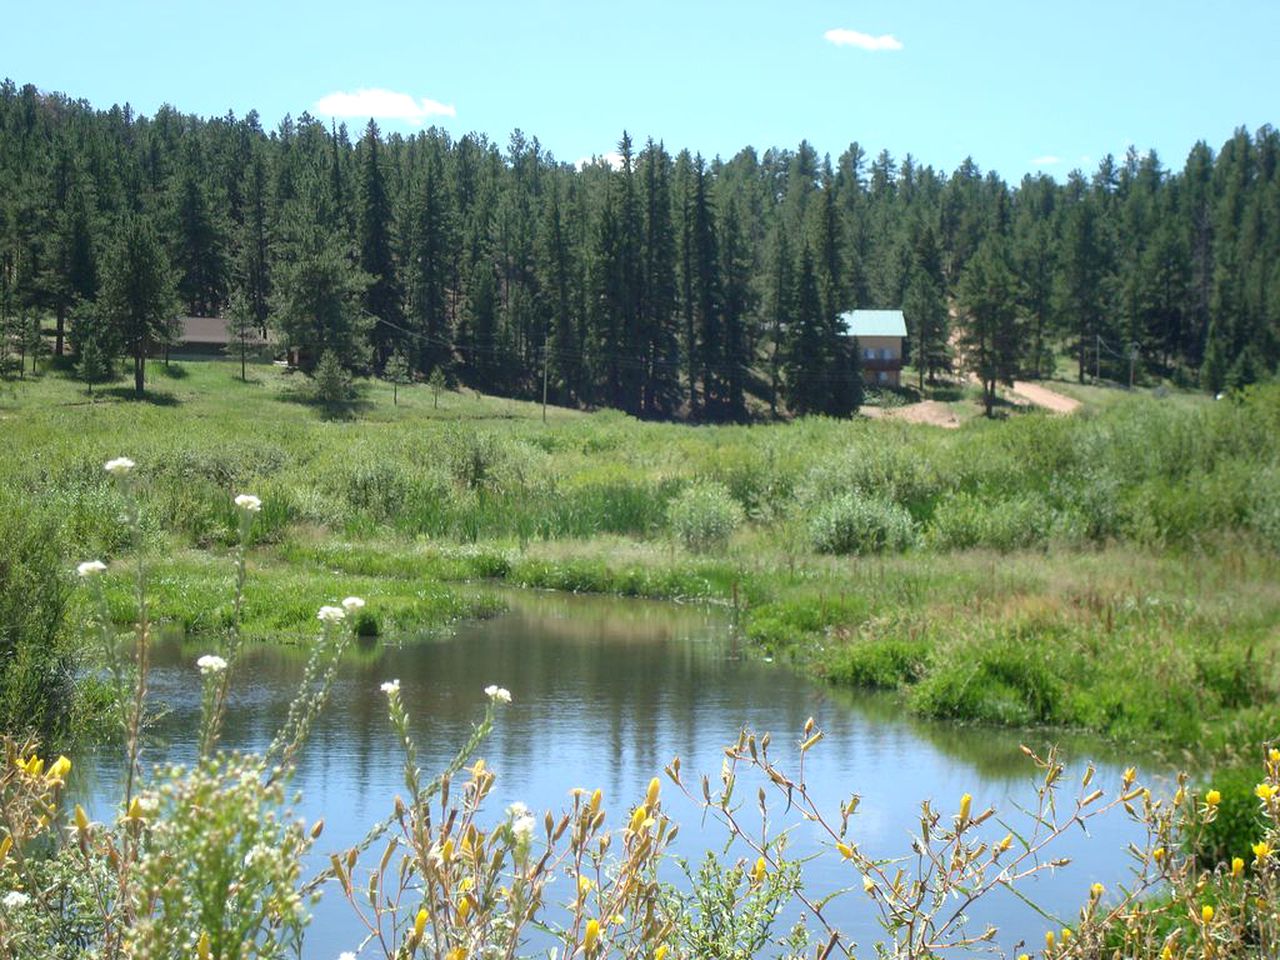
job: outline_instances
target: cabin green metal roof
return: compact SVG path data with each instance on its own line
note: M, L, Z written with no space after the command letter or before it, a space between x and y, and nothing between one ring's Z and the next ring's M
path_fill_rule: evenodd
M907 337L907 330L902 310L854 310L840 314L838 319L845 336L868 337Z

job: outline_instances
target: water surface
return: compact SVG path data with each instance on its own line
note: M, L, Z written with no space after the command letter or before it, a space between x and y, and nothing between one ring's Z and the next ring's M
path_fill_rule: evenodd
M973 793L975 812L992 803L1000 815L1017 819L1015 805L1032 803L1034 769L1019 749L1020 741L1043 747L1044 735L920 723L906 717L892 696L841 691L810 681L786 667L739 655L721 611L653 602L510 591L510 613L488 621L463 624L449 639L413 639L354 650L343 664L330 701L301 757L295 785L303 795L300 811L309 819L326 818L315 862L357 842L403 792L401 756L378 685L399 678L425 772L437 771L454 754L483 712L485 685L504 685L515 697L480 753L499 776L490 802L494 817L517 799L538 810L564 808L570 787L603 788L613 825L676 754L691 784L699 771L718 777L724 745L735 741L741 727L773 732L775 760L788 762L810 715L827 734L806 760L806 782L835 819L840 801L856 791L863 799L849 834L872 856L902 855L918 827L919 802L929 797L950 813L963 792ZM236 677L222 743L241 750L262 750L283 720L305 666L304 650L261 645L246 650ZM1126 844L1141 834L1120 816L1093 825L1091 838L1074 832L1058 850L1076 860L1071 867L1041 877L1025 891L1039 904L1071 920L1095 880L1114 888L1127 876ZM151 689L170 710L156 726L146 761L191 761L200 705L200 680L194 659L208 650L197 641L167 640L156 647ZM356 946L363 930L333 889L315 909L304 957L329 958ZM976 919L1001 925L1000 943L1011 949L1022 938L1040 942L1046 922L1008 896L973 912ZM722 849L725 834L712 824L702 830L700 813L665 784L666 809L682 823L678 852L694 860L707 848ZM105 749L90 763L83 789L99 818L107 816L119 791L118 760ZM859 889L827 909L849 935L866 946L878 935L875 919ZM807 882L817 895L859 883L848 866L830 853L806 867ZM1076 740L1065 747L1077 775L1089 758L1100 762L1098 784L1111 793L1121 774L1098 745ZM794 833L793 857L816 850L817 831L807 825ZM1005 831L991 822L993 840Z

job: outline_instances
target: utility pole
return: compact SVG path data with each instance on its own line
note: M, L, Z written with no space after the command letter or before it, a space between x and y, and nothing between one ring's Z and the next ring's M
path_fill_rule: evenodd
M1132 390L1134 386L1135 376L1135 368L1138 349L1136 344L1132 344L1129 357L1130 361L1129 378L1129 389Z
M544 335L544 343L542 348L543 360L542 408L542 418L544 425L547 421L548 374L549 352L547 348L547 344Z
M1095 333L1095 385L1100 381L1100 334Z

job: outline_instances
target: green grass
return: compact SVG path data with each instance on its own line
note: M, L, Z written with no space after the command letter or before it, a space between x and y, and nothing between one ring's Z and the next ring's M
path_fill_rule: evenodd
M307 401L305 379L259 364L244 384L232 362L192 362L153 370L153 392L140 403L109 387L90 403L82 387L54 372L0 391L0 424L9 440L0 485L58 519L66 560L110 558L109 592L116 617L131 616L121 497L100 469L105 459L126 454L137 461L156 616L192 631L223 629L229 623L236 492L254 492L265 501L254 530L245 625L253 637L309 636L316 606L356 593L367 597L381 633L410 631L492 611L494 601L448 584L485 579L526 586L735 604L740 627L763 650L788 657L836 683L895 689L917 714L956 721L1053 725L1178 746L1207 742L1220 754L1269 729L1258 705L1275 704L1280 596L1280 388L1260 388L1239 402L1084 387L1085 412L1070 418L1029 412L996 423L971 418L960 430L940 431L898 422L812 420L761 426L692 427L552 409L543 424L541 406L452 391L434 401L425 385L404 386L393 406L390 384L362 383L357 400L337 419ZM714 489L746 519L724 544L694 554L675 537L670 506L685 490ZM892 519L893 537L872 536L846 518Z

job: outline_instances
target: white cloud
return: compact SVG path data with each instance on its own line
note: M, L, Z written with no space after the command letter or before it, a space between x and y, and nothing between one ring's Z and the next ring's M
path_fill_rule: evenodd
M1042 166L1058 164L1062 162L1062 158L1056 155L1046 154L1034 158L1033 163Z
M615 170L620 170L623 165L623 159L620 153L612 151L602 154L579 158L575 165L578 169L582 169L597 161L602 162Z
M824 32L824 38L829 42L837 46L852 46L868 51L897 51L903 49L903 44L897 38L890 34L876 36L845 28L834 28Z
M456 117L456 108L451 104L444 104L428 98L417 99L406 93L374 88L357 90L353 92L333 92L319 99L315 105L316 112L330 117L363 119L370 118L402 121L417 126L432 117Z

